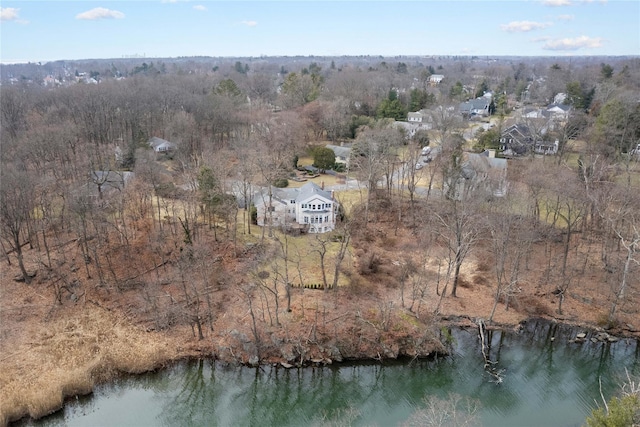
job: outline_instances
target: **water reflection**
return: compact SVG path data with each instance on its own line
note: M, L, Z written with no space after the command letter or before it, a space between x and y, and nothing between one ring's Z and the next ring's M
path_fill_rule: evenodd
M561 325L543 321L530 321L520 333L494 331L487 335L489 356L503 372L503 384L495 385L485 371L476 330L452 330L454 355L436 360L378 364L356 364L302 369L226 367L207 360L180 364L164 372L125 379L96 391L94 397L69 404L64 412L39 422L22 424L62 425L271 426L330 425L341 424L391 426L400 424L423 405L423 396L446 398L450 392L481 401L480 421L486 426L581 426L595 401L600 401L599 378L605 395L610 396L623 378L626 367L631 375L640 375L640 354L637 341L622 341L615 343L590 343L569 343L578 331Z

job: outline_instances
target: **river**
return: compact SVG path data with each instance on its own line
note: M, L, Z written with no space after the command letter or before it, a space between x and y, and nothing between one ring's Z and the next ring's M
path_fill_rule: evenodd
M122 378L99 388L90 396L70 400L62 411L41 420L21 422L26 426L293 426L324 425L391 426L402 425L415 411L425 407L424 398L432 395L447 400L452 393L478 401L477 426L581 426L597 402L601 402L600 391L608 398L617 392L627 373L640 377L640 351L637 340L623 340L613 343L591 343L589 333L585 343L569 342L581 330L545 321L529 321L520 333L494 331L490 339L491 347L488 355L504 380L499 384L486 372L476 329L452 329L452 356L430 360L409 360L379 363L353 363L301 369L229 367L207 360L180 363L160 372Z

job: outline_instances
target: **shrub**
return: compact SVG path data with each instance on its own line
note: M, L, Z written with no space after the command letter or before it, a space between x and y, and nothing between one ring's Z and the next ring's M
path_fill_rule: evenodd
M332 168L335 164L335 153L330 148L322 147L318 147L313 150L313 165L322 171Z
M518 309L523 308L526 313L530 316L536 317L540 316L549 315L549 308L544 302L537 299L533 297L524 297L520 298L514 297L512 300L512 304Z
M472 288L472 284L462 275L460 275L458 279L458 286L461 288L470 289Z
M274 187L279 188L286 188L288 185L288 179L286 178L278 178L274 180L273 185Z
M397 243L397 238L396 238L392 236L388 236L384 235L381 239L383 247L388 249L396 247Z
M491 270L491 264L489 261L489 260L482 259L477 262L476 269L481 272L486 272Z
M163 183L158 185L156 188L156 194L158 197L165 198L174 198L176 194L176 190L177 190L173 182L166 182L168 183Z
M346 170L345 164L343 163L334 163L333 167L332 167L334 171L339 172L345 172Z
M640 419L640 397L636 394L631 394L620 398L613 397L608 404L608 412L603 408L599 408L592 411L591 416L587 418L587 427L629 427L635 425Z
M598 326L599 326L607 330L611 329L615 329L619 327L620 327L620 323L619 319L615 318L611 319L607 313L601 313L598 317L596 321Z
M474 285L475 284L478 285L485 286L489 285L489 281L483 276L479 275L474 275L472 280Z
M375 252L372 252L368 254L365 253L360 259L359 268L359 272L361 275L374 274L378 272L380 266L380 262L381 262L379 258Z

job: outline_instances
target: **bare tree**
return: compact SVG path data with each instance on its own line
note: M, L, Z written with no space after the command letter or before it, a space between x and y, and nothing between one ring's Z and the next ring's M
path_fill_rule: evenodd
M335 237L339 242L338 251L336 254L334 261L334 267L333 278L331 286L335 291L337 291L342 263L349 250L349 245L351 237L351 233L353 225L352 220L345 216L340 220L339 224L334 233ZM341 209L345 209L343 204ZM336 200L340 203L339 199Z
M381 127L371 128L364 129L358 136L353 149L355 152L352 158L352 170L355 170L360 179L366 183L368 191L365 206L364 223L367 224L369 217L369 205L376 190L379 182L383 177L387 177L387 184L392 182L392 165L395 158L395 148L397 148L399 140L397 130L381 125Z
M470 197L462 201L454 200L450 200L442 206L446 209L440 212L432 212L439 223L440 227L439 234L445 243L448 251L448 259L447 278L452 278L451 296L457 296L457 288L459 283L461 267L467 256L479 238L481 230L481 226L478 199L478 195L473 195L476 197ZM446 294L446 284L442 294Z
M640 259L636 256L640 249L640 198L635 190L614 184L607 186L606 200L598 204L598 210L605 222L606 227L610 229L618 244L618 251L611 251L604 256L606 268L620 271L619 278L613 290L613 297L608 315L609 322L614 323L618 306L623 303L629 292L630 286L638 284L637 276L634 272L634 265L640 265ZM617 257L615 252L620 253Z
M320 266L322 277L323 288L326 293L328 289L328 284L326 270L326 257L328 250L328 246L331 239L325 234L315 234L315 238L313 244L313 251L318 254Z
M400 194L402 194L405 187L409 195L409 202L412 227L415 227L416 223L415 206L416 193L421 175L424 165L421 161L420 157L421 149L420 145L414 141L410 141L405 150L402 151L400 160L402 164L401 175L399 181Z
M162 229L162 213L160 199L162 192L163 184L166 183L167 179L162 167L156 160L153 152L146 150L139 150L136 156L138 159L136 163L136 175L149 185L155 197L155 211L157 214L157 218L153 217L158 223L158 227ZM151 200L153 206L154 200L152 197Z
M34 204L33 195L34 187L27 171L13 164L3 164L0 173L0 221L2 236L16 256L23 280L29 285L32 276L27 272L24 263L22 249L27 231L27 227Z
M495 206L488 222L491 245L491 250L494 260L494 268L496 276L494 302L487 322L491 322L495 313L498 304L503 298L508 311L509 299L520 291L519 282L521 269L532 242L532 235L529 229L530 221L525 217L517 214L517 208L519 201L513 200L509 195Z
M29 108L26 93L28 88L19 86L17 87L3 85L1 89L0 104L0 123L4 134L5 130L9 136L15 139L21 131L26 130L27 126L27 117Z
M321 119L321 123L326 133L327 137L330 141L336 141L347 136L348 136L350 115L349 112L349 104L347 100L343 98L339 98L332 102L323 104L324 110Z

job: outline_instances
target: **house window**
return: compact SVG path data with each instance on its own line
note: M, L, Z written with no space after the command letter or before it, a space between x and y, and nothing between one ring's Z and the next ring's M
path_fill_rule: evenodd
M319 217L319 223L320 223L324 222L322 221L322 217Z
M329 216L325 216L325 222L329 222Z
M295 204L295 200L290 200L290 204Z
M311 208L313 210L317 209L316 208L316 206L314 203Z
M269 212L273 212L275 211L275 207L273 206L269 206L268 209Z
M304 223L307 224L309 223L309 218L308 216L304 216Z
M326 205L327 209L331 208L331 203L327 203Z

